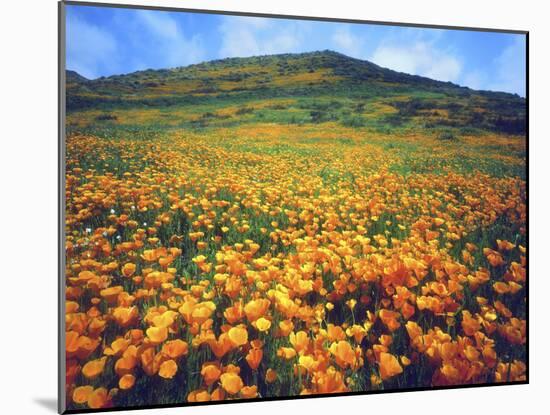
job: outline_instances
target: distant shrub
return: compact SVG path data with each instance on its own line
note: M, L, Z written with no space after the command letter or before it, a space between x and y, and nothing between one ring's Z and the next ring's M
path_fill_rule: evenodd
M203 93L206 94L210 93L214 93L218 91L216 87L214 86L203 86L205 87L198 88L192 91L189 92L197 94L199 93Z
M206 120L211 119L226 119L231 118L231 115L221 114L214 113L210 112L206 112L201 115L201 118Z
M268 109L277 110L283 110L287 108L285 105L281 104L274 104L267 107Z
M388 124L392 127L397 127L402 126L405 122L405 118L400 115L401 114L395 113L397 114L390 114L384 117L383 121Z
M396 101L390 104L397 109L400 116L410 117L418 115L419 111L422 110L430 109L436 106L435 102L429 100L417 98L413 98L407 101Z
M362 127L366 125L365 119L363 117L357 116L351 116L353 117L348 117L343 119L341 123L345 126L355 128Z
M201 115L202 120L203 119L214 118L217 116L214 113L210 112L206 112Z
M510 134L525 134L526 132L527 124L525 118L521 117L514 117L506 118L499 116L496 120L494 124L494 131Z
M296 117L296 115L292 115L288 122L290 124L296 124L300 125L304 124L304 120L300 118Z
M236 112L237 115L241 115L248 114L254 112L254 108L250 107L240 107Z
M467 126L465 127L461 127L459 130L460 134L466 136L466 135L475 136L480 134L480 130L474 127Z
M113 120L111 121L117 120L117 116L109 113L104 113L106 114L101 114L95 117L96 120L99 121L106 121Z
M362 113L365 109L366 104L364 102L360 102L355 105L354 110L357 113Z
M331 121L337 121L339 117L335 114L330 112L316 110L310 112L311 120L312 123L319 123Z
M192 120L190 123L191 126L195 128L204 128L208 127L208 122L204 119L199 119L197 120Z
M438 137L439 140L448 141L455 141L458 139L452 131L444 131L440 133Z

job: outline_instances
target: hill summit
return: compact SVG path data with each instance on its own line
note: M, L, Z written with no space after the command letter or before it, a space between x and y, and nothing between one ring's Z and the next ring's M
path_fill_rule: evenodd
M189 108L216 100L218 102L226 101L243 105L252 100L282 98L321 98L330 96L336 103L341 98L354 101L356 105L365 107L367 103L379 103L388 105L398 112L392 116L385 114L391 124L400 124L414 117L421 117L427 127L469 127L522 135L525 131L526 101L519 96L501 92L477 91L451 83L403 73L381 67L371 62L350 57L334 51L326 50L306 53L269 55L240 58L226 58L177 68L139 71L133 73L88 80L74 71L67 71L67 110L132 108L139 107L155 108L184 106ZM327 114L311 117L322 122L333 120L335 115Z

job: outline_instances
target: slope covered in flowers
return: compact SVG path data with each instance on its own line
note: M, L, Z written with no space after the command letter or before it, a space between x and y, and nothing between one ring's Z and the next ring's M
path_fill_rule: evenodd
M67 303L67 392L72 407L100 407L355 391L524 380L525 376L525 254L525 181L518 177L499 177L480 172L462 173L455 165L467 156L461 146L449 147L439 162L433 154L439 142L424 138L421 150L406 155L421 164L436 166L442 171L404 174L392 173L392 167L403 162L399 153L386 148L376 138L362 140L359 134L334 127L293 129L268 125L234 131L222 130L204 133L179 132L144 141L130 138L113 140L82 135L71 136L67 143ZM478 161L481 167L503 156L488 153ZM343 133L350 139L343 142L336 138Z

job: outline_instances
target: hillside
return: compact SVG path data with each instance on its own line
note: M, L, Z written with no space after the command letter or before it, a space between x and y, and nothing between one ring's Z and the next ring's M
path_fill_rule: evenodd
M230 125L246 115L245 120L290 123L313 123L337 121L354 126L391 127L415 126L423 129L466 128L472 133L481 130L522 135L525 131L526 101L516 95L484 91L476 91L447 82L442 82L389 70L367 61L351 58L336 52L323 51L309 53L272 55L247 58L231 58L171 69L141 71L129 74L89 80L72 71L67 71L67 109L69 113L84 110L98 110L110 112L95 121L113 121L111 112L145 109L162 109L164 115L150 120L166 126L191 127L203 127L214 124ZM266 99L280 100L269 114L260 112L253 115L255 102ZM183 108L188 115L200 110L206 106L215 106L214 111L199 118L180 115ZM241 114L218 114L215 109L238 106Z

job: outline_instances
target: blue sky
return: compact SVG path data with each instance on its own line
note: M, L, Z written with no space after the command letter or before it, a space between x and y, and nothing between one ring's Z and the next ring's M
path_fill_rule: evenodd
M231 16L181 12L174 12L68 5L67 10L67 68L76 71L90 79L140 70L177 67L225 57L241 57L279 53L304 52L331 49L356 58L369 60L381 66L404 72L456 83L478 89L512 92L525 97L526 56L525 35L346 23L303 21L283 19Z

